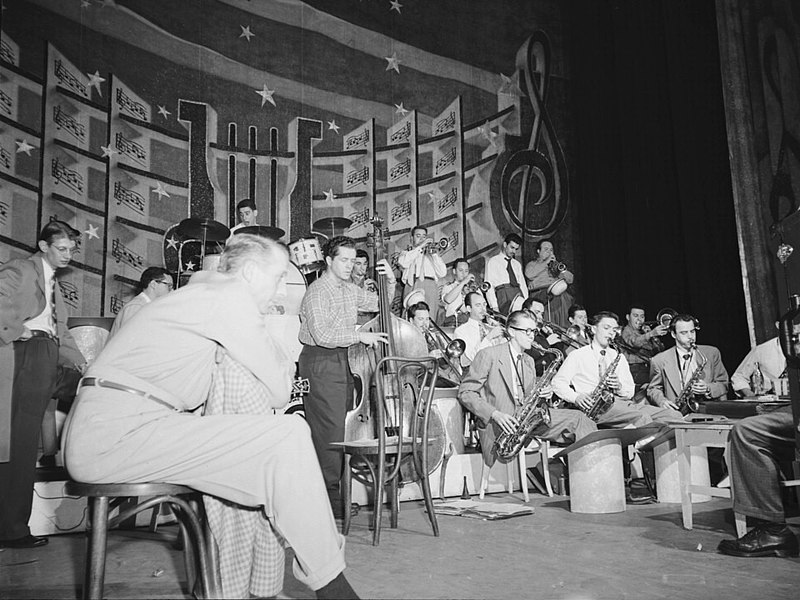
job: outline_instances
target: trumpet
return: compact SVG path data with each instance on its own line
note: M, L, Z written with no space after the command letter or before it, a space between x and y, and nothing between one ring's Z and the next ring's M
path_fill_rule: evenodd
M423 253L432 253L443 252L449 247L450 243L448 238L444 237L437 242L433 239L429 239L423 244L422 249Z
M438 349L442 352L442 357L450 368L455 378L460 382L463 376L463 371L460 364L460 358L463 354L466 348L466 343L461 339L451 339L434 321L430 321L431 328L424 331L424 334L429 347L434 347Z
M567 266L562 262L553 259L548 263L547 267L549 272L552 277L556 278L563 272L567 270Z
M484 281L479 287L474 279L464 285L464 293L470 293L480 291L486 293L491 287L491 283Z

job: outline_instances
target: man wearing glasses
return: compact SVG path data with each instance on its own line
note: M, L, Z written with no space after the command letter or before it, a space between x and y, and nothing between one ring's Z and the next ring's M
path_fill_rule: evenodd
M514 311L507 319L506 332L509 342L485 348L477 353L467 374L459 385L459 399L464 407L477 417L481 431L481 444L484 462L491 467L497 458L493 450L495 437L502 431L513 433L518 425L514 413L535 386L537 379L534 361L525 351L531 348L536 331L536 321L527 311ZM563 444L569 444L596 430L596 425L580 411L568 409L550 409L551 421L536 432L537 437ZM553 393L548 386L539 391L541 396L547 396Z
M61 221L51 221L42 230L38 239L39 252L27 258L11 260L0 267L0 548L32 548L48 544L47 538L32 536L28 524L31 511L39 432L44 413L54 393L76 369L83 372L85 361L66 326L68 313L57 283L56 271L68 265L75 250L79 232Z
M173 282L171 274L165 268L159 267L148 267L142 274L140 281L140 288L142 292L125 304L115 318L109 337L113 336L119 329L124 324L143 307L153 301L169 293L173 288Z

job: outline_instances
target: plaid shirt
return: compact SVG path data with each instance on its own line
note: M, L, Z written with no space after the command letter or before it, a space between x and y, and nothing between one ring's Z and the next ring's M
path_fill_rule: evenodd
M210 528L218 549L220 578L222 586L222 598L268 597L277 595L283 588L285 561L285 553L282 539L274 529L261 508L244 507L206 494L204 501ZM249 414L262 415L267 418L273 414L265 388L252 373L233 359L220 347L218 351L218 362L209 397L204 410L204 415L223 414Z
M344 282L327 272L310 285L301 303L300 312L301 323L298 338L302 344L330 348L347 347L359 341L356 329L358 311L367 312L378 312L378 294L365 291L349 281Z

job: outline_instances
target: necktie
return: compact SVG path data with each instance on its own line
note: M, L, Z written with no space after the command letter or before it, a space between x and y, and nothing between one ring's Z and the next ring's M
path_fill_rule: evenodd
M598 370L599 368L599 376L602 377L605 372L607 367L606 362L605 356L606 354L606 350L604 349L599 351L601 356L599 363Z
M51 282L50 289L51 318L51 327L54 335L58 336L57 320L56 299L56 279L54 275L49 282Z
M511 259L506 257L507 265L507 271L509 278L509 282L511 286L515 287L519 287L519 284L513 269Z
M523 396L525 389L524 383L523 368L523 361L522 354L518 354L516 359L517 363L517 372L520 386L522 390Z

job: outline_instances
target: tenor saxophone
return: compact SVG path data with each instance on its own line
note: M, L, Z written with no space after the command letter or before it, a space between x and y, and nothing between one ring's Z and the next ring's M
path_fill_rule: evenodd
M545 348L538 344L534 343L534 347L541 352L554 354L555 358L530 392L525 396L521 405L517 407L513 416L518 424L513 433L501 432L494 441L494 450L497 456L504 460L510 460L531 442L537 430L543 425L547 425L551 422L550 408L548 400L540 396L540 391L550 384L564 358L563 353L554 348Z
M707 363L707 357L701 353L695 344L692 344L692 349L698 353L701 359L700 362L684 386L680 394L675 403L682 415L686 415L692 412L697 412L699 409L699 402L696 397L692 392L692 387L700 378Z
M617 355L612 362L601 375L600 380L590 395L590 399L592 400L592 404L589 409L584 411L588 417L595 421L602 415L609 410L614 403L614 394L608 385L608 380L612 374L614 374L621 357L621 353L617 350Z

